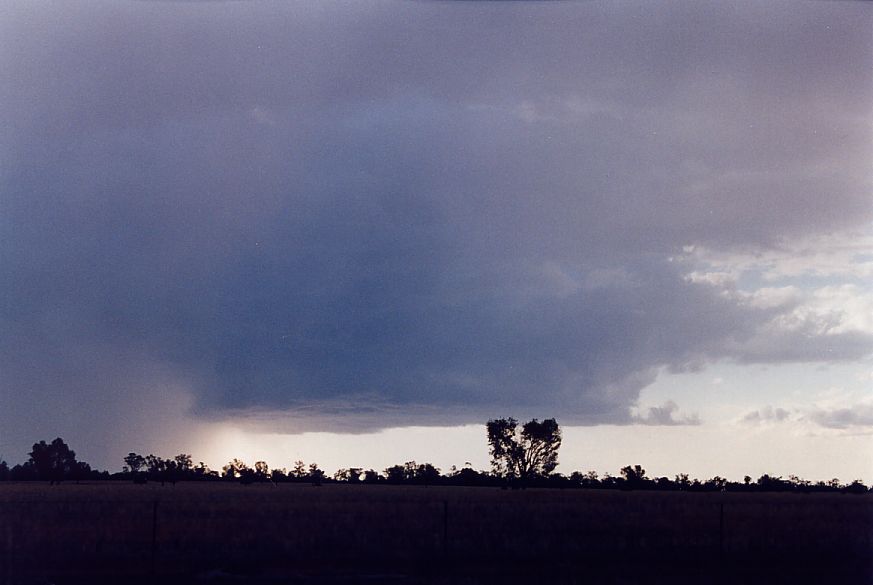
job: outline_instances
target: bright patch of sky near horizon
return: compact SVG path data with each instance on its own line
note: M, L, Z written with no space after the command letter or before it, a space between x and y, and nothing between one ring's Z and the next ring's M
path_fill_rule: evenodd
M115 470L126 452L190 453L217 467L234 456L288 467L297 457L335 467L383 467L408 460L488 467L482 424L489 416L556 417L566 431L560 469L611 472L635 462L657 475L778 475L873 480L873 43L873 9L856 3L457 3L115 2L92 0L73 3L9 1L0 6L0 317L0 458L20 462L34 441L61 435L86 461Z

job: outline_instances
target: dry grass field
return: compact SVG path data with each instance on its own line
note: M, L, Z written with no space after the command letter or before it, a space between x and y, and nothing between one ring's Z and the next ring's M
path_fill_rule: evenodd
M836 494L765 494L532 490L510 491L491 488L270 484L250 485L195 483L162 486L105 482L84 485L0 484L0 585L117 582L190 583L212 582L255 583L511 583L534 582L585 583L873 583L873 497Z

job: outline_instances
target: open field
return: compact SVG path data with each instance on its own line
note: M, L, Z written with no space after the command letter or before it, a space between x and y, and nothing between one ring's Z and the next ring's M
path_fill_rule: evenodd
M85 485L0 484L0 585L25 583L168 582L348 583L355 582L428 583L540 582L583 583L726 583L873 583L873 500L870 495L814 494L766 494L533 490L511 491L490 488L269 484L245 486L205 483L170 485L105 482Z

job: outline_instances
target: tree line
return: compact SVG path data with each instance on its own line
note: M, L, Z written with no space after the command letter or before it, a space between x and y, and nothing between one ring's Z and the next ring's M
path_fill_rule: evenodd
M174 484L179 481L203 481L253 483L309 483L313 485L328 483L446 486L486 486L506 488L613 489L705 492L722 491L751 492L825 492L864 493L871 491L859 479L845 485L837 479L813 482L792 475L787 478L765 474L754 480L748 474L740 483L717 476L705 480L693 479L684 473L672 477L649 477L640 464L622 467L618 475L575 471L567 475L555 472L561 440L561 431L555 419L532 420L520 426L514 418L488 420L486 428L491 464L491 471L475 470L469 463L460 468L453 466L445 472L429 463L405 462L380 471L358 467L342 468L329 477L315 462L294 461L290 468L272 468L263 460L250 466L239 459L233 459L219 470L210 469L203 461L194 465L192 455L184 453L168 458L131 452L124 457L122 472L95 471L86 463L78 460L74 451L59 437L49 443L42 441L34 444L27 461L11 467L0 459L0 481L48 481L51 485L65 481L124 480L139 483L155 482Z

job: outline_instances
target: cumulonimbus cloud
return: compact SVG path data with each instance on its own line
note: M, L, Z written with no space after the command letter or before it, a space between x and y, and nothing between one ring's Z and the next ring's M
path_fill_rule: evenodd
M183 382L199 417L249 411L302 412L331 429L359 414L363 427L404 423L399 411L418 422L470 422L503 410L543 417L562 413L562 422L674 424L669 404L634 419L630 410L659 367L679 371L724 358L745 362L831 361L869 355L873 341L865 332L781 326L792 305L751 303L688 276L689 267L678 260L688 244L722 252L770 250L789 239L853 230L870 223L869 160L869 68L854 57L870 48L869 29L848 7L816 4L778 14L764 6L753 19L716 6L667 11L644 7L651 17L584 4L488 6L414 3L373 8L208 3L200 7L108 5L83 2L56 8L17 4L0 26L2 153L2 368L7 418L24 408L10 390L47 397L160 392L174 384L129 383L119 372L157 361ZM799 25L829 20L842 31L839 44L819 35L795 35L784 17ZM111 345L118 352L83 351Z

